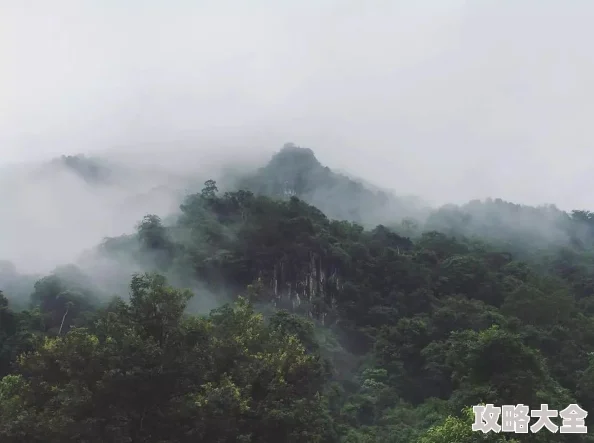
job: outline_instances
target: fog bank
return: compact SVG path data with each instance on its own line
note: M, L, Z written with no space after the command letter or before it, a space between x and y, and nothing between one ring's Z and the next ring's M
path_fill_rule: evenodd
M158 154L149 155L148 151L140 153L119 150L117 154L103 153L103 157L82 157L78 163L69 164L67 159L59 158L49 161L22 164L17 167L0 167L0 259L12 261L20 272L48 273L57 265L74 262L84 250L97 246L104 238L132 233L137 223L149 212L164 217L179 211L179 205L187 193L200 191L203 181L210 178L218 179L223 170L232 169L238 160L244 168L249 168L249 162L243 161L241 153L233 154L224 150L227 160L221 155L197 155L196 151L176 156L170 151L166 156L170 162L160 159Z
M330 0L274 3L262 0L219 2L90 1L58 0L54 2L3 0L0 18L0 54L6 62L0 77L0 145L2 162L149 144L191 143L206 139L249 149L276 149L288 140L313 149L322 163L343 169L400 193L420 195L436 203L461 202L476 198L497 197L529 204L555 203L564 208L591 207L591 145L594 134L589 116L594 112L593 63L589 47L594 31L590 25L594 7L590 2L466 2L456 0L417 2L385 1L368 3Z

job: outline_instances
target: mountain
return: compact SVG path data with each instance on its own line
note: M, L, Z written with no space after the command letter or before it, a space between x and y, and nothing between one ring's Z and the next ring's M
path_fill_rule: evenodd
M462 205L447 204L436 208L430 208L419 198L396 195L394 191L382 190L367 181L349 174L339 173L320 163L311 149L299 147L289 143L273 156L267 164L248 176L237 181L233 187L276 198L286 199L295 196L318 208L331 219L346 220L359 223L367 227L384 224L408 235L418 235L422 232L434 230L460 236L485 238L502 245L515 253L524 253L529 250L545 249L552 246L571 246L590 247L594 245L594 222L590 212L577 210L569 214L552 205L528 206L491 198L472 201Z
M390 192L378 189L358 179L336 172L320 163L311 149L299 147L289 143L276 153L268 163L253 174L238 181L235 186L242 189L247 189L257 194L261 194L277 198L287 198L295 196L319 208L329 217L335 219L346 219L369 226L380 223L393 223L406 218L423 218L429 211L420 199L399 197Z
M334 220L306 199L370 224L384 203L395 208L400 199L321 166L311 150L287 146L256 172L243 171L243 188L223 186L211 177L183 199L176 216L166 220L151 212L136 220L136 229L105 240L76 265L61 266L43 276L21 275L11 262L0 261L0 441L9 443L110 442L149 442L440 443L594 442L586 427L594 426L594 361L594 215L588 211L565 212L553 207L531 207L495 199L439 208L420 223L393 223L400 231L381 225L367 227L348 219ZM26 249L42 257L78 244L76 235L103 212L115 223L128 216L99 203L110 192L129 197L163 184L159 176L129 162L104 174L84 160L59 161L33 174L40 181L20 208L32 206L42 228L58 213L48 230L15 239L15 231L0 217L2 240L13 240L14 254ZM482 403L498 406L520 404L534 410L545 404L560 414L552 420L557 427L571 415L584 418L583 433L532 433L524 440L507 433L472 432L473 406ZM58 190L81 199L66 207L59 198L43 199ZM81 213L98 206L88 219Z

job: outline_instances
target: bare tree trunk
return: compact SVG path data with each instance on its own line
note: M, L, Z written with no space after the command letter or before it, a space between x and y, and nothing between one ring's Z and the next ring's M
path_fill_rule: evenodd
M69 307L68 307L62 319L62 320L58 334L59 335L60 335L64 324L65 319L69 311Z

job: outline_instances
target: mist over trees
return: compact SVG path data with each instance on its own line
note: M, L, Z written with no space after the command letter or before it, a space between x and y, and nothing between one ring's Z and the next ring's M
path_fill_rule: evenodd
M594 214L582 208L568 213L553 206L534 207L493 199L433 208L403 192L378 190L320 164L312 150L287 144L260 169L227 170L207 178L185 176L170 182L166 201L178 211L149 210L136 219L136 231L107 236L71 263L57 263L54 271L40 275L14 265L9 257L0 257L0 278L0 442L222 442L461 443L514 441L541 442L594 442L585 434L483 434L471 431L470 407L480 403L542 405L561 410L575 402L588 412L594 409ZM121 167L99 158L74 156L58 158L42 170L49 174L68 172L100 197L130 176ZM150 193L157 182L148 175L142 183ZM93 205L92 193L80 204L83 209Z

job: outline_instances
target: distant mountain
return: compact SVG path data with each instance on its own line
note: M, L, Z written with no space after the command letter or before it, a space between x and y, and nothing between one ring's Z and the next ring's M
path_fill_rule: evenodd
M298 147L293 144L286 144L268 163L253 174L239 180L236 186L257 193L273 197L288 198L294 195L319 208L330 218L339 219L346 219L367 225L394 222L408 217L416 218L423 217L429 212L419 199L407 197L399 197L391 193L374 187L358 179L334 171L320 163L311 149Z
M529 251L539 254L539 249L546 249L552 247L570 247L582 250L594 247L594 214L588 211L576 210L570 212L562 211L553 205L531 206L518 204L498 199L487 198L483 201L475 200L462 205L445 205L433 211L422 226L425 231L434 230L450 235L472 237L485 239L506 248L509 252Z
M319 208L330 218L351 220L370 227L379 223L398 228L399 232L411 235L434 230L455 236L478 237L491 240L511 251L532 250L554 246L570 246L589 249L594 243L594 215L587 211L565 212L552 205L536 206L521 205L497 199L475 200L462 205L447 204L437 208L430 208L417 198L398 196L389 191L383 190L364 180L329 168L320 163L311 149L298 147L287 143L267 164L249 176L240 180L235 187L251 190L255 193L286 199L294 195ZM402 219L413 219L415 223L401 225Z
M72 262L82 250L93 247L107 236L116 236L133 231L136 224L147 212L165 216L177 212L186 192L195 192L208 177L198 177L194 175L178 175L162 168L79 155L59 157L46 162L7 169L7 173L0 172L0 259L11 259L20 272L48 272L58 263Z
M89 183L100 184L104 184L108 182L113 171L111 165L105 160L98 158L90 158L83 155L78 155L70 156L62 155L61 157L52 160L51 164L64 167L77 175L85 181Z

